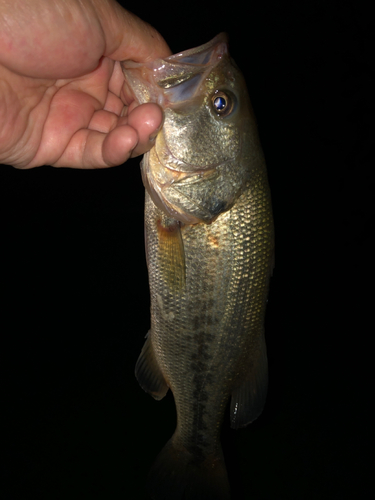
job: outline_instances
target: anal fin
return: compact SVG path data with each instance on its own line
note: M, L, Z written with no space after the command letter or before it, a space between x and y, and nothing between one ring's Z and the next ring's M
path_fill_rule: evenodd
M165 396L168 390L168 386L157 362L151 342L150 333L149 332L145 343L136 364L135 371L135 375L140 385L144 391L151 395L154 399L159 400Z
M237 429L246 426L257 418L262 413L266 398L268 382L268 364L264 332L261 337L259 354L254 363L249 370L242 384L232 392L230 409L231 427Z

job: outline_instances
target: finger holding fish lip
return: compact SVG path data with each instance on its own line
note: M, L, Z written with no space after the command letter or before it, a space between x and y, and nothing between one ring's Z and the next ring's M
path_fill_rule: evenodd
M130 157L135 157L143 154L151 148L158 133L162 126L163 120L163 110L155 103L148 103L140 104L134 97L134 95L125 79L122 87L120 96L123 103L125 104L120 115L128 120L125 122L136 129L139 136L139 140Z
M131 134L132 138L129 144L133 142L135 147L130 152L130 156L134 157L142 154L149 150L152 146L156 136L161 127L163 115L162 111L157 104L144 104L144 105L125 108L125 116L117 116L116 113L105 110L98 111L93 115L88 129L106 134L113 132L115 128L120 128L120 134Z
M127 124L137 130L139 140L130 157L136 157L148 151L152 146L156 136L162 126L163 118L163 113L161 109L157 104L151 103L144 104L134 107L127 117Z
M134 94L132 92L126 80L123 83L120 94L121 100L126 104L124 105L129 106L135 102ZM138 103L135 104L138 105Z

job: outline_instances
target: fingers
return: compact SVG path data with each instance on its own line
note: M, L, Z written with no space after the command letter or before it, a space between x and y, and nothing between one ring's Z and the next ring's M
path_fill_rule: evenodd
M163 114L161 109L157 104L149 103L137 107L128 115L128 125L132 126L138 132L138 143L132 152L131 157L135 157L144 153L152 147L157 132L161 127L163 119Z
M155 104L149 103L137 107L127 116L118 118L113 114L102 110L96 113L90 123L90 128L78 130L73 136L65 150L58 160L52 165L56 167L66 167L87 169L98 168L104 168L122 164L130 158L142 154L151 148L153 141L152 137L161 126L163 117L161 109Z

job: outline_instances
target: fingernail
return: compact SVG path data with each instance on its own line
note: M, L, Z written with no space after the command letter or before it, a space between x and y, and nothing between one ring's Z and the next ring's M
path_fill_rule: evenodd
M150 142L154 142L155 141L157 136L159 132L159 130L158 130L149 136L149 140Z
M159 126L149 137L149 141L151 142L155 141L156 138L162 128L163 124L163 121Z

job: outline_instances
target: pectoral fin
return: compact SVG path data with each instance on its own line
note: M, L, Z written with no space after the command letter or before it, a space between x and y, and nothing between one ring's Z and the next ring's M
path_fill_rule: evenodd
M135 370L135 374L138 381L143 390L149 394L157 400L162 399L166 394L168 390L168 387L163 375L157 362L151 341L149 333L136 364Z
M231 427L235 429L244 427L256 419L261 413L265 404L268 381L268 368L266 347L264 335L262 333L259 354L255 360L241 386L234 390L232 394L230 409L231 415Z
M161 219L157 221L158 238L159 242L160 268L164 280L171 291L175 290L182 291L185 287L185 260L184 247L181 232L180 223L177 221L163 215Z

